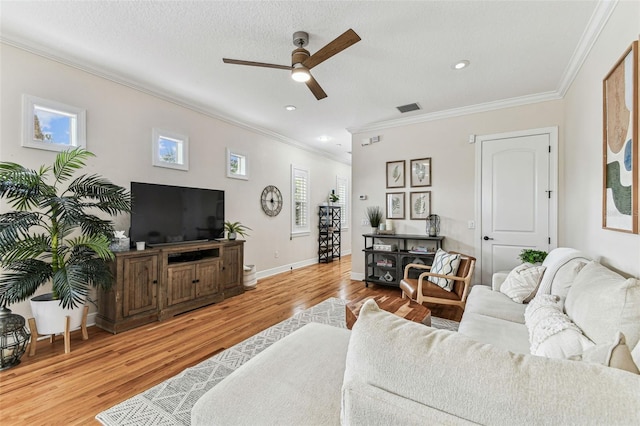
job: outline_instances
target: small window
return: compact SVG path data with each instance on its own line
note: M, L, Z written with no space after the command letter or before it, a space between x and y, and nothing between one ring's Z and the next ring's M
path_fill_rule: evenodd
M309 170L292 165L291 171L292 191L292 235L310 234L309 206L310 200L309 187L310 189L309 176Z
M246 155L231 151L227 147L226 151L227 167L227 177L231 178L248 180L248 158Z
M152 149L153 155L152 162L153 166L177 169L186 171L189 169L188 148L188 136L155 128L154 127L152 139Z
M349 220L348 222L349 215L348 208L349 192L348 177L338 176L336 178L336 192L339 198L336 204L341 207L341 229L348 229L349 225Z
M58 102L23 94L23 135L22 146L55 151L61 151L86 146L86 110Z

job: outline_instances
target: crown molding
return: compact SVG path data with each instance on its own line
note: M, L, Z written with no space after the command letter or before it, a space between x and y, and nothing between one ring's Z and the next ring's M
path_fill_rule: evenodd
M571 58L558 87L557 91L561 97L564 97L572 84L594 45L596 41L618 3L618 0L606 0L599 1L581 38Z
M351 165L350 161L317 149L273 131L241 121L226 115L215 109L203 107L194 103L190 100L137 81L132 80L96 67L84 61L71 57L63 52L59 51L44 50L41 47L27 41L0 35L0 43L5 44L47 59L82 71L113 82L173 104L190 110L257 134L341 163Z
M396 127L409 125L438 120L485 112L537 103L562 99L556 92L547 92L544 93L490 102L424 114L416 115L408 117L372 123L359 127L351 127L347 129L352 134L386 129Z

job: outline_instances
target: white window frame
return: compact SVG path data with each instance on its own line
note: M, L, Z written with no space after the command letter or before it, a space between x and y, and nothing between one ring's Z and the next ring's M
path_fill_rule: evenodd
M311 186L310 181L310 172L308 169L291 164L291 233L292 237L310 235L310 204L311 194L310 190ZM304 200L304 204L306 204L306 216L305 218L306 224L300 225L296 224L296 208L297 204L296 195L296 178L301 177L306 180L306 200Z
M189 139L187 135L157 128L153 128L152 135L152 162L153 166L175 169L185 171L189 171ZM176 161L164 161L160 156L160 148L162 139L171 141L176 143L178 149Z
M345 230L349 229L349 215L348 202L350 194L349 193L349 181L348 177L344 176L336 175L336 192L339 197L339 199L336 204L341 207L341 229Z
M23 129L22 146L32 148L54 151L63 151L80 147L86 147L86 110L81 108L69 105L63 103L25 94L23 94ZM36 139L34 126L36 114L36 110L39 110L55 114L55 115L68 117L70 121L69 138L69 143L56 143L40 139Z
M230 178L248 180L249 178L249 160L247 155L237 152L234 149L233 151L226 147L226 165L227 177ZM237 171L235 173L232 169L232 158L239 158L239 166Z

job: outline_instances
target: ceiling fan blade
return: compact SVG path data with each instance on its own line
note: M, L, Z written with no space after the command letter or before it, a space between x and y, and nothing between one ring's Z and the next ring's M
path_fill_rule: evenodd
M223 58L223 62L229 64L244 65L262 67L281 69L290 70L293 68L291 66L283 65L272 64L259 62L255 62L242 60L237 60L233 59Z
M305 83L309 88L316 98L318 101L327 97L327 95L318 83L314 78L312 75L311 78L307 81Z
M351 28L344 33L322 48L308 58L302 64L309 69L312 68L361 40L361 38Z

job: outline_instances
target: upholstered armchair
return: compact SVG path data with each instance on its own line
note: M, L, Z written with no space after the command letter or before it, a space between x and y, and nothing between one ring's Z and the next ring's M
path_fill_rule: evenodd
M412 263L405 266L403 278L400 283L403 299L407 296L411 299L421 304L425 302L436 304L458 306L464 310L468 293L470 289L471 280L475 266L476 258L459 253L449 252L449 254L460 254L460 260L457 271L454 275L447 275L431 272L431 266L422 264ZM448 291L429 281L426 277L433 277L453 280L452 290ZM412 278L412 269L423 270L416 278Z

